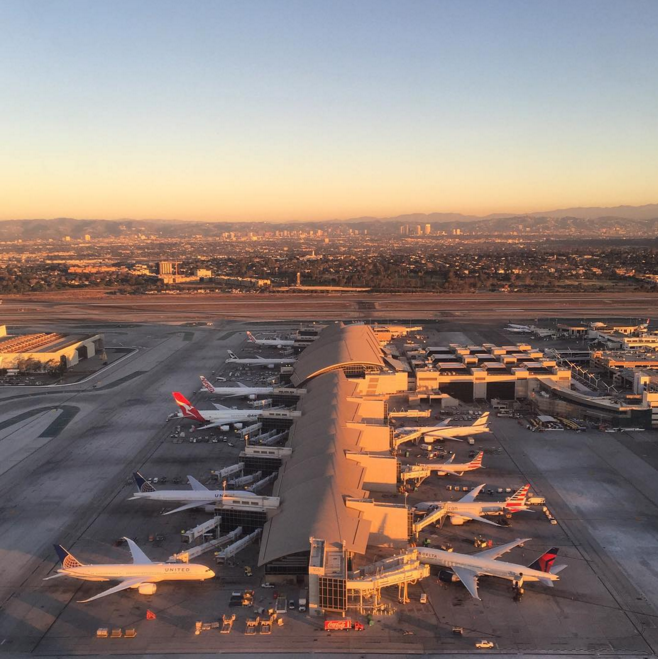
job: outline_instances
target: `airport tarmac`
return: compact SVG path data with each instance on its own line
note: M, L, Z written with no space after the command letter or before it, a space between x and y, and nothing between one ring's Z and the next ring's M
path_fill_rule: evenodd
M222 443L174 443L165 417L175 409L169 392L179 389L201 408L210 408L213 398L199 392L199 373L226 374L225 350L244 347L244 336L237 328L138 326L106 329L107 343L138 347L136 354L105 373L64 390L0 389L0 483L0 654L51 656L112 654L181 656L191 653L304 653L415 654L473 653L476 640L490 637L498 654L649 656L658 649L658 574L655 570L658 547L657 433L529 432L514 419L492 419L494 435L478 438L477 444L485 449L484 469L461 478L431 476L408 501L447 497L446 484L475 485L485 482L514 489L530 481L533 491L544 496L559 524L551 525L542 513L517 513L509 530L471 523L428 531L435 544L449 539L456 551L473 552L472 537L480 532L498 543L529 536L533 540L504 558L527 564L549 546L557 546L567 567L554 589L528 583L523 601L513 602L509 583L490 578L481 579L481 602L472 599L461 583L445 584L432 577L410 588L411 604L399 606L395 587L384 596L398 611L392 616L377 617L374 625L363 632L325 633L319 621L293 610L284 615L285 624L267 637L243 635L248 610L228 608L231 591L254 587L258 605L271 602L272 590L259 588L264 576L244 577L243 565L256 566L257 546L250 547L230 566L215 566L211 553L195 560L217 569L218 579L203 583L161 584L151 598L129 591L87 604L76 603L108 587L104 584L68 580L42 581L57 566L51 543L63 543L80 559L91 562L128 560L125 547L113 545L123 535L136 538L151 559L164 560L182 547L179 533L208 518L200 511L161 517L162 506L144 501L126 501L134 489L128 479L135 468L150 476L208 479L210 470L236 462L240 447ZM468 343L501 342L483 327L455 322L433 338L444 345L461 335ZM211 631L194 636L195 620L211 621L236 611L235 630L227 637ZM96 639L97 627L136 627L135 639ZM467 445L445 442L459 460L466 457ZM299 586L277 587L277 591L296 599ZM58 426L62 407L77 408ZM452 626L464 627L464 637L453 636ZM146 609L156 612L157 620L145 620ZM422 592L428 593L429 604L419 604Z

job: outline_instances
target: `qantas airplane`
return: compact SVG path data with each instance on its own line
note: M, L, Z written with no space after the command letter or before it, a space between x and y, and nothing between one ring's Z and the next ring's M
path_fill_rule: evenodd
M213 504L225 498L238 497L255 497L254 493L243 490L210 490L193 477L188 475L188 480L193 490L158 490L137 471L132 475L138 490L128 500L144 499L162 502L179 502L185 504L162 514L167 515L195 508Z
M488 515L494 515L529 510L526 501L530 485L526 484L505 501L500 502L492 501L475 501L478 495L486 484L481 484L456 502L434 501L421 502L414 507L419 512L433 513L440 510L442 514L438 516L434 515L442 525L447 517L453 525L461 525L467 521L474 520L498 526L499 525L483 516Z
M255 409L245 410L233 410L218 404L214 404L217 410L205 410L201 412L196 408L179 392L173 392L172 394L176 403L179 407L181 411L170 416L170 418L186 418L205 424L197 429L201 430L253 420L262 414L262 410Z
M251 400L255 400L258 395L266 395L273 392L274 387L248 387L240 382L237 387L216 387L209 382L202 374L200 377L202 385L200 392L207 392L218 395L225 398L242 397Z
M427 427L401 427L397 429L397 432L402 434L407 433L416 437L422 436L425 443L430 443L436 440L449 440L464 441L457 438L468 436L472 436L490 432L490 428L487 424L489 412L485 412L471 426L453 426L447 425L448 421L444 421L440 425Z
M294 363L297 359L290 357L264 358L260 356L252 358L239 358L230 350L228 350L229 357L224 362L228 364L234 364L266 367L272 369L276 364L287 365Z
M87 581L119 581L119 584L81 602L86 603L128 589L138 589L140 594L154 595L157 588L156 584L161 581L201 581L213 578L216 574L204 565L189 563L157 563L151 561L132 539L125 538L132 554L133 564L100 564L90 565L81 563L69 552L60 545L54 546L62 565L55 574L43 580L48 580L65 576Z
M273 339L258 339L253 336L250 331L246 332L249 342L254 343L258 345L265 346L273 346L279 348L287 347L291 347L295 345L295 341L291 339L281 339L277 338Z
M430 548L418 547L418 555L421 562L448 568L449 572L440 574L441 579L449 578L453 581L461 581L475 599L480 599L478 592L478 577L486 575L510 580L518 587L522 586L524 582L538 581L544 585L552 587L554 582L559 580L558 573L568 566L554 564L559 548L552 548L543 554L527 567L519 564L497 561L496 559L516 547L531 539L518 539L509 543L471 555L462 554Z

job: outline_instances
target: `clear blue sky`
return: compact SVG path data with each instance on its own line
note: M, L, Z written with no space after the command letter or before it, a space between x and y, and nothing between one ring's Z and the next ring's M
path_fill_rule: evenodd
M0 4L0 218L69 216L206 219L310 219L438 211L487 212L539 210L575 205L645 204L658 201L658 0L495 1L279 0L222 2L3 0Z

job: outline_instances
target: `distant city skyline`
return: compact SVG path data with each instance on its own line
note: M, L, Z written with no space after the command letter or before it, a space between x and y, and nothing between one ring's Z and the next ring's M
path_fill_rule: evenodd
M437 212L484 216L493 213L528 213L568 207L655 204L658 187L658 122L654 121L658 98L658 3L648 0L531 3L515 0L502 3L365 0L358 2L281 1L217 2L38 0L34 2L7 0L0 4L0 61L2 148L0 152L0 219L71 217L82 218L185 219L203 221L310 221Z

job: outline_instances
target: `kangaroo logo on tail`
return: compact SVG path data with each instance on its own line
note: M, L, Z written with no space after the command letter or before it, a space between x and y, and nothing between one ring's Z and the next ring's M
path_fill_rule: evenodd
M209 391L211 393L215 393L215 387L202 375L201 374L200 379L203 387Z
M62 564L62 567L66 569L81 567L84 565L76 559L73 555L60 545L54 545L55 550Z
M201 422L205 422L206 420L194 406L179 392L173 392L173 396L175 401L180 408L183 416Z

